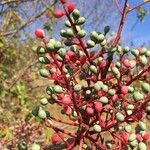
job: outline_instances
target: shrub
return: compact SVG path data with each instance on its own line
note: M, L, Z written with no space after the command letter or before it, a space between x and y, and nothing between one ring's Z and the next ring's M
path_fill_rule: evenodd
M64 142L68 150L79 146L80 150L84 147L95 149L107 150L108 149L132 149L147 150L147 141L150 139L146 130L145 118L149 119L150 109L150 82L149 78L150 66L148 62L150 52L146 48L132 49L128 47L123 47L119 44L122 28L127 14L136 8L130 8L126 0L121 15L122 15L117 35L113 42L108 40L107 35L110 29L109 26L105 26L103 33L92 31L88 37L84 37L88 34L83 28L86 18L82 17L78 9L75 8L75 4L72 2L68 3L64 0L60 0L64 10L57 10L53 13L56 18L67 17L65 24L66 28L61 30L60 34L62 38L61 42L54 39L47 40L44 36L44 32L40 29L36 30L35 35L43 40L44 46L39 46L37 51L40 63L46 64L44 69L40 69L41 76L53 81L54 84L49 86L47 89L48 97L41 100L41 104L43 105L33 110L34 115L44 120L46 125L54 130L55 134L51 138L53 143ZM61 113L69 117L67 122L52 116L55 115L45 110L43 106L49 103L52 104L56 104L62 107ZM57 122L61 124L72 126L76 128L74 131L68 131L55 126L53 122ZM142 88L138 88L134 82L138 80ZM71 142L68 140L71 138ZM142 5L146 3L145 1Z

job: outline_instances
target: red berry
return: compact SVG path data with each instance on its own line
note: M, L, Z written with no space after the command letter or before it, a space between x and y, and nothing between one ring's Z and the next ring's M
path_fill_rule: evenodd
M126 67L130 67L130 61L127 59L126 58L123 62L124 66Z
M70 2L67 7L68 8L68 12L71 13L75 8L75 3L74 2Z
M100 102L96 102L94 103L95 105L95 109L97 112L101 112L102 111L102 107L103 107L101 103Z
M89 107L88 108L87 106L86 111L88 115L93 115L94 111L93 108Z
M128 92L128 87L126 86L122 86L121 89L121 93L123 94L127 94Z
M64 4L66 3L66 0L60 0L61 3Z
M64 12L61 10L55 10L54 13L54 17L56 18L60 18L64 16Z
M112 101L115 102L117 102L118 98L118 95L113 95L112 97Z
M145 140L149 140L150 138L150 134L146 133L143 135L143 139Z
M52 135L51 139L52 143L56 143L61 140L60 139L60 138L58 134L56 133Z
M39 38L43 39L45 37L44 32L42 29L39 28L35 30L35 35Z
M136 138L138 142L144 141L143 140L143 139L141 135L142 134L136 134Z
M122 135L123 142L126 143L127 142L129 138L129 134L125 132L123 132Z
M63 110L64 110L64 113L69 115L70 113L71 115L72 111L71 107L67 106L65 106Z
M71 103L71 99L69 95L65 95L62 99L62 103L67 105Z
M104 68L106 65L106 60L102 60L99 64L99 68Z

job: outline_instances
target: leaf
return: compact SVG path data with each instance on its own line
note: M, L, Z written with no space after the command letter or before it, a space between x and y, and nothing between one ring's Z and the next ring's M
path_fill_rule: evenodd
M0 47L1 49L4 45L4 43L2 39L0 39Z

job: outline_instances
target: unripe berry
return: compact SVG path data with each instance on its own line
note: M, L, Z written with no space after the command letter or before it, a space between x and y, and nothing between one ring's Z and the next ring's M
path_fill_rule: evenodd
M129 140L131 142L135 140L136 138L136 137L135 133L134 133L130 134L128 141Z
M64 16L64 12L61 10L55 10L53 14L55 18L60 18Z
M91 72L92 72L96 74L97 73L97 69L94 65L90 65L90 68Z
M127 114L130 115L133 113L133 110L127 110Z
M104 29L104 35L106 35L110 30L110 26L105 26Z
M97 112L101 112L103 108L102 103L98 102L95 102L94 105L95 105L95 109Z
M60 30L60 34L62 37L66 37L66 30L62 29Z
M41 57L38 58L40 63L47 64L51 63L50 62L48 58L46 57L41 56Z
M75 8L75 3L74 2L70 2L70 4L69 2L67 8L69 13L73 12L73 11Z
M93 126L93 129L94 131L99 133L100 131L101 133L101 126L97 124Z
M107 104L108 102L108 98L104 96L103 96L98 100L104 104Z
M41 108L39 108L38 115L39 118L44 119L45 119L47 115L45 111Z
M87 46L90 48L94 47L95 46L95 42L91 40L88 40L87 42Z
M142 83L142 87L141 85L143 92L147 93L150 92L150 84L146 83Z
M129 133L130 131L131 133L132 129L131 125L126 125L125 127L125 131Z
M85 30L79 30L77 34L78 37L81 38L85 37L86 33Z
M108 86L107 85L103 85L102 88L102 89L104 92L108 92Z
M42 98L40 101L41 104L43 105L47 105L48 103L48 99L46 98Z
M82 88L80 84L76 84L74 87L75 92L80 92Z
M93 41L97 42L98 37L98 33L95 31L93 31L93 33L92 31L90 37L92 41L93 39Z
M85 22L85 18L83 17L79 17L77 21L74 23L77 25L83 25Z
M61 48L57 51L60 56L63 57L66 55L66 50L63 48Z
M131 68L134 68L136 65L136 61L135 60L131 60L130 63Z
M63 92L63 88L60 86L59 85L55 85L53 89L54 89L54 92L58 93L62 93Z
M120 73L118 69L119 68L114 67L113 66L112 71L114 75L118 75Z
M113 148L111 147L113 146L111 141L106 141L106 147L109 149Z
M128 143L133 147L137 147L138 143L136 139L130 142Z
M40 146L38 144L34 143L35 144L32 144L31 150L40 150Z
M94 85L94 89L97 91L99 91L103 85L103 84L101 81L97 81Z
M134 105L130 104L127 106L128 111L129 110L133 110L134 109Z
M40 69L39 73L40 73L41 76L46 78L50 75L50 71L46 69Z
M126 53L130 51L129 47L125 46L127 47L124 47L123 51Z
M78 9L74 9L72 15L75 20L76 20L80 17L80 13Z
M116 117L117 121L123 121L125 117L123 114L118 112L117 114L116 112Z
M51 142L54 144L61 140L61 139L57 133L53 134L51 138Z
M128 87L126 86L122 86L121 89L121 94L127 94L128 92Z
M134 88L130 86L128 86L128 92L132 93L133 91L134 93Z
M147 51L146 54L147 57L150 57L150 51Z
M58 50L62 47L61 42L57 41L54 43L54 47L57 51Z
M38 28L38 29L35 30L35 35L39 38L43 39L45 36L44 31L43 30Z
M68 19L65 23L65 26L70 28L71 26L71 24Z
M138 150L147 150L147 147L145 143L141 142L138 144Z
M116 93L115 89L109 89L108 92L108 94L113 95L117 94Z
M141 47L140 54L140 55L144 55L147 51L147 49L143 47L142 49Z
M140 129L145 130L146 130L146 124L144 122L140 121L138 124L140 128Z
M143 100L144 96L140 93L137 91L136 90L133 94L133 96L134 100L139 101L139 100Z
M143 56L140 56L140 64L144 66L148 63L148 61L145 55L141 55Z
M139 55L139 51L135 49L134 49L130 51L132 52L131 53L136 57Z
M103 34L99 34L97 38L98 42L102 42L104 40L105 36Z
M71 37L72 37L74 33L73 33L72 29L67 29L66 32L66 36Z
M32 111L32 115L37 116L38 116L38 112L40 107L38 106L37 106L33 108Z
M101 43L100 41L100 45L103 47L107 45L107 42L105 38Z
M37 48L37 53L40 54L45 54L46 50L44 47L40 46Z

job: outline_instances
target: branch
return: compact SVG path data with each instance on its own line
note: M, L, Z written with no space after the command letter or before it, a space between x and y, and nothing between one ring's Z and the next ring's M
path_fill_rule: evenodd
M128 10L128 12L130 12L136 9L137 9L142 6L145 5L145 4L150 2L150 0L148 0L144 2Z
M122 14L123 14L122 10L118 2L118 0L113 0L117 8L121 15Z

